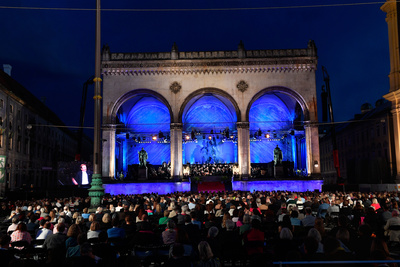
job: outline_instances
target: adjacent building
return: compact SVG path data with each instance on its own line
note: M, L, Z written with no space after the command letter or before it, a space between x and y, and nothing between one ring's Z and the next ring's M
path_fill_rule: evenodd
M11 67L5 64L4 71L0 70L0 193L3 197L7 191L12 191L25 190L29 188L44 190L55 187L58 183L57 176L57 166L59 161L73 161L77 147L77 141L74 133L73 133L66 128L58 126L65 126L63 122L41 101L15 80L11 76Z

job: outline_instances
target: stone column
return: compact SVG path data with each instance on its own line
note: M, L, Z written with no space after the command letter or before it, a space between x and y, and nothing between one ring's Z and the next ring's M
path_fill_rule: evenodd
M249 178L251 174L250 149L250 137L249 122L238 122L236 123L238 135L238 160L241 177L245 180Z
M399 23L398 12L398 3L394 0L387 0L385 4L381 6L381 10L387 13L386 16L386 21L388 25L389 48L390 64L390 72L389 76L390 86L390 92L392 92L400 89L400 58L399 53L400 55L399 46L399 31L398 27Z
M318 127L314 125L310 124L306 125L305 124L306 148L307 152L306 155L307 169L308 175L316 176L320 176L321 175L320 166L320 161L319 142Z
M396 183L400 183L400 90L398 90L383 96L392 103L392 108L391 112L393 117L393 135L394 143L393 148L395 151L395 160L394 158L393 162L395 165L394 169L396 170Z
M102 134L103 138L102 146L103 150L102 165L102 177L107 177L111 179L114 179L115 175L115 146L116 142L115 138L116 129L116 125L103 125L103 130Z
M170 138L171 144L170 142L171 152L171 175L173 179L178 179L182 177L182 165L183 167L182 160L182 130L183 124L181 123L171 123L170 128Z
M390 86L389 93L383 96L386 99L392 102L392 108L391 112L393 116L393 133L394 145L390 148L395 150L395 159L392 160L394 166L392 172L396 174L396 183L400 183L400 113L400 63L399 30L398 3L394 0L387 0L383 6L382 4L381 10L387 13L386 20L388 27L389 44L390 66L390 72L389 76Z

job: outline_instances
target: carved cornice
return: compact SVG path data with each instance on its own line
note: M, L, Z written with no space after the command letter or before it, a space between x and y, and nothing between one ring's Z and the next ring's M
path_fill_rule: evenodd
M103 62L102 67L102 75L131 75L135 76L148 75L157 75L202 74L225 74L248 73L267 73L315 71L317 67L316 64L317 62L313 60L305 60L297 61L287 60L286 62L280 61L248 61L222 62L190 63L186 62L170 63L161 64L156 62L152 63L147 62L145 63L117 62Z

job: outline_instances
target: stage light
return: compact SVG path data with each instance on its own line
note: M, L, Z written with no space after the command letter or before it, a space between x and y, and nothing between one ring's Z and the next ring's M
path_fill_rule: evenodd
M229 137L232 139L234 139L234 136L232 135Z
M185 139L188 140L190 139L190 136L189 135L185 135Z
M153 141L156 141L157 140L157 136L155 134L152 138Z
M209 137L208 135L208 139L211 140L212 138L211 134Z
M269 139L270 138L270 134L267 133L265 136L265 138Z

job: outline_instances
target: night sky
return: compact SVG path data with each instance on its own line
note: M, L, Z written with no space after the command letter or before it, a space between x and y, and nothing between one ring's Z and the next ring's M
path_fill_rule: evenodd
M102 9L111 9L102 12L102 44L108 44L112 52L169 52L175 41L180 51L199 51L236 50L241 39L247 50L260 49L273 49L306 48L309 39L314 40L318 49L317 94L320 95L323 79L321 66L325 66L330 76L335 121L346 121L359 112L362 104L368 102L372 104L390 90L388 76L390 69L386 15L380 8L384 2L376 3L370 0L332 0L328 1L300 0L296 1L280 0L261 0L243 1L231 0L217 1L213 0L193 1L182 0L164 1L157 0L137 1L128 0L108 1L102 0ZM96 1L60 0L38 0L34 1L0 0L0 65L12 64L12 77L39 98L45 97L47 105L69 126L78 126L83 83L94 74L95 38L95 13ZM93 126L93 87L89 87L85 126ZM64 8L59 10L15 8L14 7ZM115 9L132 9L129 11L116 11Z

